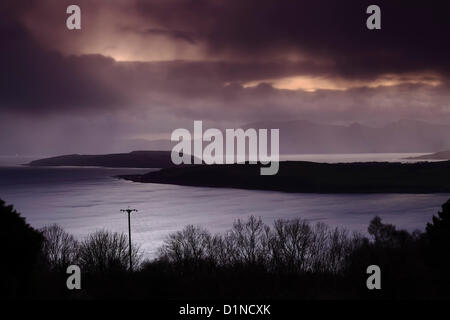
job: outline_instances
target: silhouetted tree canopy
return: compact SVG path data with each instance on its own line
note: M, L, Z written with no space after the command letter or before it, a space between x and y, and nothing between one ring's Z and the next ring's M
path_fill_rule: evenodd
M68 233L60 226L56 224L46 226L40 229L45 238L43 245L43 253L50 268L56 271L65 271L68 265L77 264L79 243L72 235Z
M261 218L251 216L246 220L237 219L230 230L224 234L211 235L208 231L200 227L188 226L183 229L168 236L159 252L159 259L186 268L190 268L206 264L222 267L249 266L269 271L294 273L314 272L337 273L343 270L347 258L355 248L363 244L363 237L357 234L350 235L344 228L330 228L322 223L311 225L302 219L282 220L276 220L272 228L262 222Z
M443 243L450 243L450 199L444 204L442 206L442 210L438 212L438 215L432 217L432 222L427 224L426 231L430 239L434 244Z
M0 265L2 286L0 291L8 296L22 296L27 294L32 281L33 274L40 257L42 246L44 239L43 235L31 227L25 220L11 205L7 206L4 201L0 199L0 241L2 261Z
M376 217L370 223L368 230L371 239L356 233L352 234L342 228L333 228L321 223L313 224L299 218L288 220L279 219L271 226L252 216L245 220L237 219L226 233L213 234L201 227L191 225L168 236L161 247L157 258L141 264L141 257L138 247L132 246L134 273L128 272L128 239L126 235L102 230L89 235L80 243L56 224L42 228L40 232L33 229L13 208L0 200L0 237L3 257L0 264L2 275L1 286L2 294L11 297L40 297L137 298L312 298L367 298L371 297L392 298L450 298L450 279L448 275L450 242L450 200L443 205L441 210L426 227L426 232L400 230ZM74 294L67 290L65 267L69 264L80 265L83 276L83 290ZM382 273L382 290L375 292L366 289L366 267L374 264L380 266Z
M105 230L99 230L92 234L91 234L80 244L78 254L80 266L84 272L100 273L129 270L129 247L126 235L115 232L109 232ZM141 256L138 247L132 244L132 257L133 267L140 265Z
M426 231L426 238L429 242L430 248L429 252L431 255L431 259L433 264L438 265L442 267L442 269L447 269L450 265L450 199L444 204L442 206L442 210L438 212L438 215L432 217L432 222L427 224Z
M416 237L417 233L415 232L412 234L405 230L398 230L394 225L390 224L383 223L380 217L377 216L371 220L368 228L368 232L373 238L377 246L384 246L394 248L405 246L411 242L412 238Z

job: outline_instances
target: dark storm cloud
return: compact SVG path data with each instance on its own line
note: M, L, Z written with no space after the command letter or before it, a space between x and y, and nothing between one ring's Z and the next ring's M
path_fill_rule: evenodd
M156 21L169 29L189 30L207 43L210 54L226 53L235 58L263 58L270 59L272 55L291 51L300 53L312 58L330 59L335 65L335 72L342 76L353 77L370 77L383 73L414 72L428 70L448 74L450 70L450 42L448 38L450 31L449 9L446 1L425 1L381 0L377 1L357 0L338 1L332 0L301 1L281 0L248 0L244 1L212 0L188 0L170 1L139 1L139 11L151 21ZM370 31L366 28L366 7L375 3L380 6L382 11L382 30Z
M242 83L256 79L274 78L302 74L325 74L329 71L313 62L245 62L188 62L184 61L119 63L110 58L99 55L68 56L43 48L17 18L1 19L0 40L3 48L0 52L0 67L2 71L0 82L0 109L18 112L27 112L35 114L44 114L48 112L65 113L84 111L98 112L120 106L132 106L140 103L151 109L152 103L172 107L182 108L190 103L182 99L191 98L213 99L217 94L217 102L223 103L222 99L238 95L242 88L238 86L224 87L229 82Z
M367 6L373 3L364 0L335 1L233 0L76 1L82 8L83 30L70 32L65 29L65 7L73 1L7 1L0 3L0 71L0 141L20 123L20 137L7 136L11 144L26 140L32 131L44 133L42 140L52 141L49 152L60 146L67 147L65 141L74 140L81 151L89 137L99 137L91 146L94 151L110 137L120 138L146 133L169 133L177 127L190 127L194 119L208 120L214 126L221 124L238 126L245 123L263 120L308 119L326 122L374 121L387 122L403 118L415 118L444 122L450 120L449 57L449 21L445 7L437 2L430 3L413 1L375 1L382 8L382 30L370 31L365 28ZM291 77L306 77L299 89L284 90L273 81ZM136 57L136 51L146 53L161 51L155 59L129 61L120 57ZM375 83L387 74L396 76L393 83ZM120 48L112 53L108 56L108 47ZM198 48L190 56L183 50ZM318 86L316 80L328 82Z
M329 71L313 62L294 63L290 62L216 62L188 62L184 61L137 63L119 63L110 58L99 55L64 55L56 51L45 48L21 22L20 15L37 3L30 1L19 4L15 3L1 14L0 42L2 46L0 53L0 67L2 71L0 82L0 110L12 112L26 112L34 114L65 113L84 111L98 112L120 106L145 105L152 110L152 103L181 108L190 103L184 98L212 98L215 93L219 102L224 97L236 96L243 88L232 86L224 89L225 84L231 82L242 83L256 79L274 78L299 74L324 74ZM143 32L162 34L177 38L190 39L188 31L184 33L159 29L148 29ZM157 97L149 95L153 92ZM40 21L36 21L37 28Z
M145 35L158 35L176 39L179 40L183 40L193 44L196 43L195 36L195 35L191 33L178 30L172 30L157 28L149 28L142 30L130 30L130 28L122 28L122 30L127 31L136 32Z
M73 56L67 57L57 52L49 51L41 47L20 22L18 16L26 7L30 3L25 1L20 6L16 4L3 11L0 15L0 68L2 75L0 79L0 110L14 112L24 112L38 114L44 114L48 112L68 112L93 109L97 108L110 107L123 103L124 99L117 91L99 78L102 73L114 64L114 60L100 55L94 55L77 57Z

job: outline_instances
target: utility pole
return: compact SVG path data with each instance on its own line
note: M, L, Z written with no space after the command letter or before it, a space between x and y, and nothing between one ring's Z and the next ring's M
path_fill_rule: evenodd
M126 212L128 214L128 218L129 240L129 268L131 272L132 270L132 252L131 235L131 231L130 216L132 212L137 212L139 211L135 209L131 209L128 207L127 209L123 209L119 210L122 212Z

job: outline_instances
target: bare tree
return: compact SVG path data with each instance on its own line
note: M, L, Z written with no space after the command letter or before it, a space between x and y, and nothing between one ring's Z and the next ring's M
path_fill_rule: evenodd
M77 240L60 226L56 224L46 226L40 229L45 238L43 246L43 252L50 267L54 270L64 270L69 265L76 263L78 256L78 250L79 244Z
M306 270L309 263L311 245L313 238L313 234L311 228L307 222L300 219L294 219L292 220L277 220L274 224L274 230L271 239L271 247L274 265L278 268L286 268L292 271L302 271Z
M179 231L168 236L159 252L159 258L166 261L190 265L194 266L201 262L208 262L218 265L256 265L269 270L278 270L296 273L303 272L336 273L343 269L347 258L356 247L361 245L363 237L356 235L350 236L346 230L341 228L331 229L321 222L313 226L303 219L283 220L276 220L272 229L263 223L261 219L250 216L246 221L239 219L235 221L231 230L222 235L212 235L205 229L190 225Z
M229 254L229 250L226 242L223 236L218 233L210 238L207 244L207 256L209 257L209 261L217 265L226 265L230 263Z
M105 230L100 230L88 236L81 244L79 248L79 259L83 270L94 273L99 272L122 271L127 270L129 266L129 257L128 240L125 234L109 232ZM132 257L133 269L136 269L140 262L142 257L137 246L132 245L131 251L132 253Z
M212 237L208 231L197 226L189 225L182 230L169 235L164 242L163 246L160 248L159 253L160 259L164 259L169 261L178 263L191 262L198 262L207 259L211 257L211 241Z
M313 231L313 238L311 242L310 254L311 256L309 270L316 272L326 272L328 269L328 259L327 261L328 253L328 247L329 229L327 225L321 222L315 224Z
M268 260L270 232L270 228L264 224L260 218L255 218L254 216L250 216L246 223L239 219L233 224L232 230L227 233L225 240L227 243L228 253L234 263L252 264L259 263L263 263Z

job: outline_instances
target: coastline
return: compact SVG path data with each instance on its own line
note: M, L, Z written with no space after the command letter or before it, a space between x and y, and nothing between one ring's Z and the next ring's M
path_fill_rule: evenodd
M188 186L277 191L293 193L403 193L411 194L418 193L450 193L450 161L434 162L404 163L373 162L361 163L342 163L332 164L298 161L285 161L280 163L280 170L278 174L273 176L259 176L260 165L241 164L225 165L201 165L167 168L141 175L119 175L118 178L141 183L152 183Z

